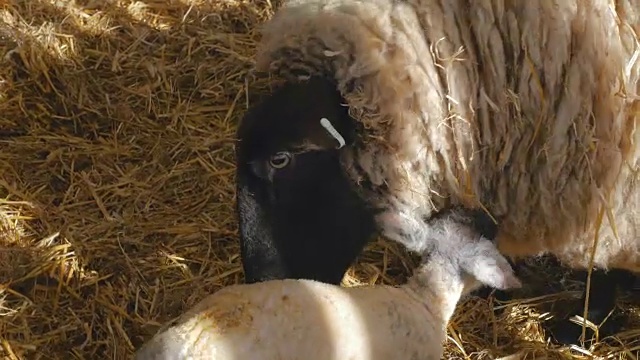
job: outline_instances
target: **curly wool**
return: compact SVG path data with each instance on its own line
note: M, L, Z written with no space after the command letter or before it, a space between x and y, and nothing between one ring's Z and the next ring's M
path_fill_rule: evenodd
M265 26L256 65L258 71L290 79L320 74L334 78L347 101L352 115L366 127L359 144L344 152L344 166L356 182L364 177L386 195L378 205L423 218L453 204L486 209L500 224L498 242L502 252L514 257L552 253L569 266L587 268L594 239L599 238L593 265L640 271L640 159L638 122L640 109L639 91L640 63L639 54L640 0L544 0L533 2L494 0L463 1L406 0L288 0ZM604 218L596 238L600 216Z

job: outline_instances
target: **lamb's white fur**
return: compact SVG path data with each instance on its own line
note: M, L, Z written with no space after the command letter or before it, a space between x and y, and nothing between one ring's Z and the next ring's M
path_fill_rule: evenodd
M604 214L594 261L597 267L640 271L640 131L636 131L640 109L640 44L640 0L550 0L528 1L485 0L287 0L265 27L257 58L256 70L283 78L298 79L302 76L325 75L336 79L354 117L367 127L361 142L343 149L345 169L356 179L365 175L385 195L371 198L389 210L378 218L387 236L419 251L426 245L420 235L423 219L452 204L485 209L500 223L498 241L502 252L511 256L527 256L551 252L571 267L588 267L599 216Z
M479 236L468 226L446 220L434 230L436 236L451 237L456 245L445 252L435 252L426 257L406 284L396 287L384 285L363 286L347 288L309 280L274 280L250 284L235 285L224 288L202 300L173 323L169 323L138 351L136 360L167 359L214 359L221 360L252 359L305 359L309 360L348 359L370 360L407 359L441 359L446 333L446 326L460 298L482 284L504 289L519 287L520 283L509 264L492 242ZM452 261L451 256L465 261Z

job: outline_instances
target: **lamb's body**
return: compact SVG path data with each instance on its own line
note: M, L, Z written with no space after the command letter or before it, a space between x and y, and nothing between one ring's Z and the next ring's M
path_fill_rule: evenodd
M186 313L175 324L170 324L140 349L136 356L136 360L169 359L202 359L233 360L240 359L377 360L397 359L402 360L439 360L442 356L447 324L461 296L473 289L473 285L460 278L452 278L450 273L444 274L446 266L425 266L409 283L399 287L381 285L346 288L311 280L277 280L229 286L207 297ZM510 274L500 280L505 288L519 286L519 281Z
M444 331L441 314L433 314L412 294L403 288L381 287L344 288L310 280L277 280L247 285L237 285L225 288L207 298L192 311L194 315L180 325L171 328L146 346L150 353L138 354L138 359L188 359L206 358L211 359L316 359L320 360L337 359L440 359L440 353L430 354L442 346ZM156 357L150 355L164 347L172 349L172 356ZM183 346L185 352L177 358L177 345ZM438 328L430 328L430 324L437 324Z
M267 25L257 60L257 69L286 77L319 74L335 77L356 118L369 128L362 141L344 155L345 168L356 181L364 177L378 187L374 200L391 211L379 217L387 236L398 241L403 234L395 228L405 228L451 204L485 208L501 223L498 239L502 252L517 257L551 252L572 267L588 267L598 216L605 210L595 257L595 266L640 271L640 131L636 130L640 116L640 50L637 36L640 32L640 0L544 0L533 2L494 0L474 1L396 0L288 0ZM414 250L420 250L422 239L407 240L400 240ZM613 215L619 241L614 235L607 213Z
M282 279L226 287L202 300L174 323L170 323L138 351L136 359L140 360L163 359L200 359L235 360L239 359L378 360L396 359L401 360L438 360L442 356L447 324L455 309L460 297L482 284L502 289L519 287L520 283L509 264L492 242L478 235L454 215L441 218L433 236L453 238L456 244L447 251L430 254L405 285L397 287L378 285L347 288L311 280Z

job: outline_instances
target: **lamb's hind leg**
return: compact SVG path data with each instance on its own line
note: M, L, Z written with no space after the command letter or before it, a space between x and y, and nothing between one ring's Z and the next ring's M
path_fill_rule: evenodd
M633 275L623 270L611 270L607 272L600 270L592 270L587 319L594 324L599 327L598 331L600 339L607 336L612 335L620 330L624 321L621 317L613 316L619 288L630 288L633 283L634 279ZM569 320L569 318L563 318L551 323L547 328L551 333L557 342L564 345L581 344L580 338L582 334L582 324L577 324ZM582 318L586 293L586 288L579 302L575 304L575 308L569 313L569 317L577 315ZM593 337L594 333L588 326L585 333L587 343Z

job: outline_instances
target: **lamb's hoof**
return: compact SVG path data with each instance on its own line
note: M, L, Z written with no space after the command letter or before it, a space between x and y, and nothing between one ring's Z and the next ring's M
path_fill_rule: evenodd
M494 294L494 297L497 301L504 302L511 300L512 298L511 294L509 292L501 290L496 290Z
M489 287L482 287L474 292L474 295L480 298L485 299L489 299L493 292L493 298L500 302L505 302L511 299L511 294L506 291L495 289L495 293L493 288ZM498 315L502 313L503 308L494 308L495 315Z
M484 299L488 299L490 297L493 290L494 289L488 286L484 286L474 291L472 294L473 295L480 298Z
M553 322L549 325L545 326L555 342L560 345L574 345L581 346L582 344L581 338L582 334L582 324L577 324L567 319L563 319ZM624 324L624 318L621 316L611 316L598 328L598 339L601 340L606 337L614 335L621 330ZM584 345L587 346L595 339L593 330L587 326L585 330L585 338Z
M493 294L493 298L497 300L502 302L510 300L511 296L509 292L502 290L495 289L495 293L493 288L486 286L473 292L473 295L484 299L488 299Z

